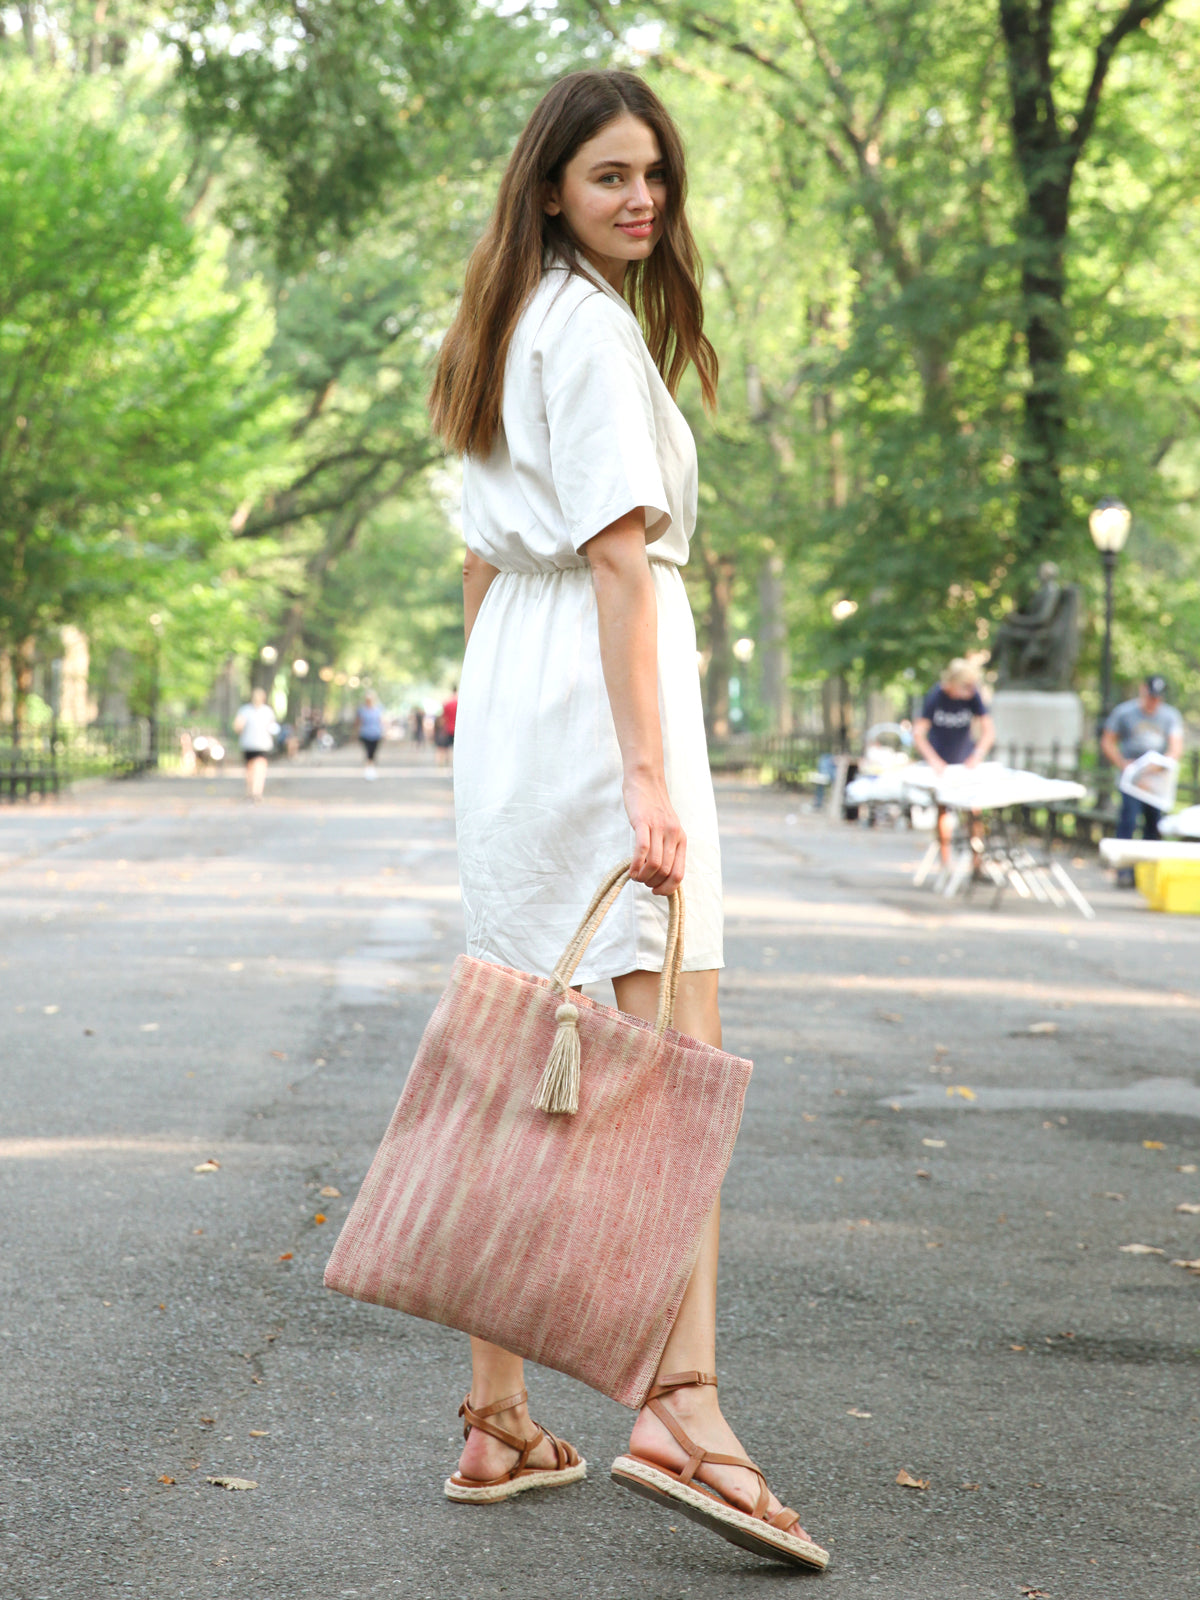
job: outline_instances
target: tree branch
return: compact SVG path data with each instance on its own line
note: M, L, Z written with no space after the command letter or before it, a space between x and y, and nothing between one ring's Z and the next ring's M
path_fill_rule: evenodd
M1114 56L1127 36L1164 11L1170 0L1131 0L1098 44L1091 78L1070 139L1071 165L1075 164L1093 130L1105 81Z

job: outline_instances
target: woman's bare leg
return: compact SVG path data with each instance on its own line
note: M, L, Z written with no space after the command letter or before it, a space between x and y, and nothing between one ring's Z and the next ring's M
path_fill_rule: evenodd
M660 1376L695 1370L716 1372L715 1330L720 1206L718 1199L706 1223L698 1258L658 1368ZM674 1390L660 1401L697 1443L719 1454L747 1454L721 1413L717 1389L709 1386ZM682 974L675 1011L675 1027L692 1037L720 1047L722 1042L717 970ZM686 1454L650 1409L640 1411L629 1442L632 1452L677 1472L686 1464ZM634 972L614 981L619 1009L647 1020L655 1017L659 979L658 973ZM752 1510L760 1488L756 1476L743 1469L706 1466L696 1475L741 1508ZM772 1496L770 1512L781 1508Z
M521 1392L524 1386L523 1359L495 1345L474 1337L471 1341L472 1366L471 1403L477 1409ZM465 1478L485 1480L499 1476L512 1468L517 1459L516 1451L478 1430L473 1430L466 1441L458 1465L458 1471ZM521 1438L531 1438L536 1430L526 1403L522 1403L495 1414L488 1419L502 1430ZM528 1465L554 1467L557 1461L553 1447L545 1440L529 1459Z

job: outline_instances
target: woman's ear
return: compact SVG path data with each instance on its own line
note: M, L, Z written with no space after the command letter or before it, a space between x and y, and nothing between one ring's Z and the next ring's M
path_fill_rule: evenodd
M551 216L557 216L562 212L557 185L546 185L543 192L542 208L545 214Z

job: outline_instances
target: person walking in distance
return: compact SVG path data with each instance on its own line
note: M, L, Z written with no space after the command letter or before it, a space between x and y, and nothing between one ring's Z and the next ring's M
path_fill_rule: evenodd
M673 395L688 365L695 365L706 404L714 405L718 362L703 329L698 257L685 214L685 159L679 135L664 106L635 74L588 70L559 81L536 108L502 177L495 213L467 268L461 307L441 349L430 405L436 430L463 458L465 656L456 719L455 796L461 883L469 955L548 976L583 910L579 886L600 880L616 862L632 856L632 883L585 953L574 982L612 978L620 1010L652 1022L665 950L668 894L687 878L686 951L675 1016L679 1031L719 1045L718 969L723 965L721 868L715 804L705 742L694 625L681 573L697 514L697 462L693 437ZM718 1404L714 1367L719 1208L714 1208L655 1382L613 1476L629 1488L646 1465L671 1484L667 1505L764 1554L822 1567L826 1560L746 1456ZM530 1471L567 1485L584 1475L578 1452L531 1423L520 1358L474 1338L465 1447L445 1490L450 1499L515 1494Z
M383 736L383 722L382 711L374 691L368 690L356 714L357 733L365 754L364 777L372 782L378 777L375 763L376 753Z
M995 737L994 724L980 693L979 670L964 658L956 658L949 663L938 683L927 694L913 729L914 742L921 756L937 775L951 766L976 767L992 748ZM951 809L938 805L937 830L943 864L949 862L954 822ZM972 731L977 722L978 738Z
M246 797L255 802L262 801L269 757L280 728L273 711L268 703L265 689L257 687L252 690L251 699L240 707L234 719L234 730L238 737L245 765Z
M439 761L452 765L458 707L457 686L454 686L450 695L443 704L439 718L439 728L437 741L439 750Z
M1183 722L1180 711L1166 703L1167 681L1161 674L1153 673L1144 678L1136 697L1120 703L1108 714L1101 737L1101 748L1106 758L1121 772L1141 756L1152 753L1163 754L1178 761L1183 755ZM1120 795L1120 810L1115 835L1119 839L1132 840L1140 817L1144 840L1158 840L1162 811L1150 802L1122 791ZM1117 887L1134 887L1135 877L1133 868L1121 868L1117 875Z

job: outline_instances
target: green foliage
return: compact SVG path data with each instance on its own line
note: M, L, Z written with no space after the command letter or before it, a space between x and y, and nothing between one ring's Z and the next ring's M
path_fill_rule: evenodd
M264 413L264 396L254 379L271 326L260 298L248 284L235 299L225 288L219 238L201 244L187 227L176 193L179 173L135 120L119 126L112 97L105 89L9 71L0 112L0 506L0 649L13 651L27 639L63 622L87 623L100 604L131 592L156 595L164 569L202 553L221 534L221 484L247 481L249 433Z

